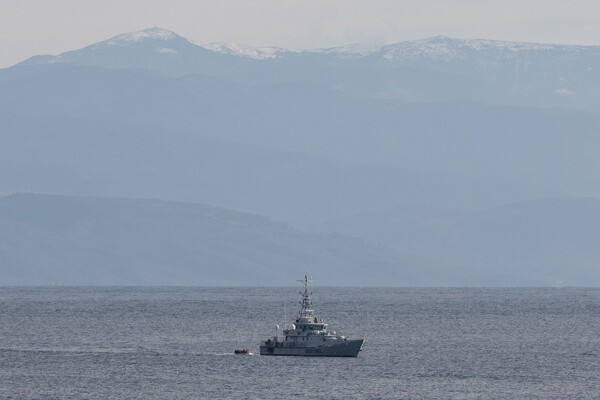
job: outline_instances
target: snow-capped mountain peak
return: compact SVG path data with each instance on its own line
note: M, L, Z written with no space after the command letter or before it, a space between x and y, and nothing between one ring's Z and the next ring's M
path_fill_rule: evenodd
M256 59L271 59L280 58L288 55L305 53L314 54L331 54L331 55L344 58L366 56L380 49L381 45L363 44L351 44L337 47L296 50L270 46L266 47L254 47L235 43L215 42L202 45L204 48L217 53L226 54L240 57Z
M174 32L158 27L153 27L138 31L127 33L121 34L109 39L104 43L109 46L143 41L146 40L162 40L164 41L176 38L182 38Z
M23 63L43 64L70 63L80 65L100 65L112 68L123 68L133 65L144 65L145 69L149 67L148 54L159 54L166 57L177 58L172 56L201 47L172 31L155 26L138 31L120 34L103 41L92 44L80 49L66 52L53 56L35 56ZM136 61L128 60L123 60L109 54L118 54L119 52L136 53Z
M271 59L278 58L283 53L288 53L294 51L276 47L252 47L236 43L216 42L202 45L204 48L217 53L225 54L254 59Z
M511 42L498 40L476 39L457 39L444 36L435 36L429 38L399 42L382 47L380 54L383 58L389 60L423 58L450 61L448 60L474 57L486 53L495 52L499 55L506 57L511 57L523 52L537 52L555 50L559 49L564 51L567 50L574 51L578 50L581 46L568 46L548 44L517 42Z
M338 56L343 57L365 56L373 53L379 50L382 46L378 44L360 44L357 43L328 48L316 49L305 50L308 52L316 53L333 54Z

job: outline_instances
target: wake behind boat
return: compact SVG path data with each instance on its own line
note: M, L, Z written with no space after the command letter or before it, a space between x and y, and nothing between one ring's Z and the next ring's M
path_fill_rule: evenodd
M315 315L312 308L311 293L308 289L309 278L306 274L303 281L304 287L299 315L290 329L283 329L283 337L276 336L261 343L260 348L260 355L301 356L357 357L364 341L363 339L350 340L346 337L328 330L328 325Z

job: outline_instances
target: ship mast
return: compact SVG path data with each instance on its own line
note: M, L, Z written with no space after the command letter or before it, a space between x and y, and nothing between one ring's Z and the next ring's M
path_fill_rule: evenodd
M302 301L300 302L301 306L301 309L299 313L300 318L314 318L314 311L312 308L311 296L312 292L309 292L308 287L308 282L312 282L312 278L306 274L303 280L298 281L304 284L304 292L299 292L302 296Z

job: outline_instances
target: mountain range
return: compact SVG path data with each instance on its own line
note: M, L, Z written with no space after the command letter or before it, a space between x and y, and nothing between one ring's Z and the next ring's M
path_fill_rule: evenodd
M600 257L584 243L599 237L594 198L600 198L600 162L595 152L600 144L600 46L571 46L456 39L439 37L372 47L348 46L327 49L297 50L218 43L198 45L170 31L155 27L122 35L56 56L36 56L0 72L0 192L54 193L62 196L22 195L4 197L4 202L24 203L36 210L63 200L55 225L38 232L22 225L25 211L3 233L3 258L0 278L9 283L39 283L54 280L72 283L133 284L261 284L279 272L302 266L301 260L311 260L332 285L345 263L355 276L340 279L340 284L449 285L539 285L600 283L593 270ZM178 258L175 244L163 248L164 259L155 265L145 259L160 245L160 232L176 230L168 218L156 217L160 227L147 237L128 239L126 224L104 229L107 246L96 252L97 242L76 240L59 227L72 202L100 203L117 213L126 200L139 207L151 201L176 214L181 207L216 207L231 214L221 220L226 226L231 215L261 215L290 224L287 233L272 234L260 247L260 263L245 262L247 242L224 241L223 252L244 254L234 263L222 255L203 258L203 246L185 239L185 230L176 234L189 256ZM187 234L194 238L221 230L198 219ZM132 270L124 275L99 272L108 261ZM26 280L52 259L55 270L40 280ZM285 260L278 257L276 237L288 235ZM111 255L107 248L132 239L135 244ZM370 268L391 278L365 280ZM341 241L339 258L322 256ZM89 220L95 220L98 208L82 206ZM174 269L181 272L180 279L169 279L169 258ZM222 276L205 266L212 264L228 272ZM538 226L545 235L526 235ZM303 244L301 236L324 247ZM40 240L62 250L53 253ZM195 272L192 265L205 265Z
M102 42L56 56L35 56L19 65L26 66L57 64L87 65L115 69L133 69L155 71L171 77L200 74L236 82L245 85L272 84L294 81L299 81L325 87L356 96L412 102L462 100L481 101L500 104L579 108L597 112L600 102L600 88L590 83L597 82L600 68L600 46L583 46L521 43L486 40L464 40L440 36L414 41L405 41L378 47L346 46L335 48L304 50L292 50L270 47L254 48L236 44L218 43L199 45L170 31L156 27L141 31L119 35Z
M230 285L249 285L260 286L289 285L290 279L308 266L318 272L320 284L353 285L356 276L370 276L363 285L382 285L391 280L424 286L430 280L423 260L373 245L361 240L300 232L286 224L272 221L264 217L198 204L137 199L81 197L31 194L15 194L0 198L0 235L3 283L13 285L33 284L38 285L194 285L199 286ZM451 274L441 271L439 283L449 282ZM375 272L370 269L374 262L378 267Z

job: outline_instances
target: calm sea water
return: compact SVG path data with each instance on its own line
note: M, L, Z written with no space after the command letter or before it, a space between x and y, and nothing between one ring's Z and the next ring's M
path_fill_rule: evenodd
M0 399L10 399L400 399L600 399L600 289L444 289L376 288L314 288L313 301L318 314L324 317L336 331L367 340L358 358L326 358L234 356L233 349L249 347L258 353L258 341L275 333L275 323L283 324L285 307L290 320L297 310L298 288L0 288Z

